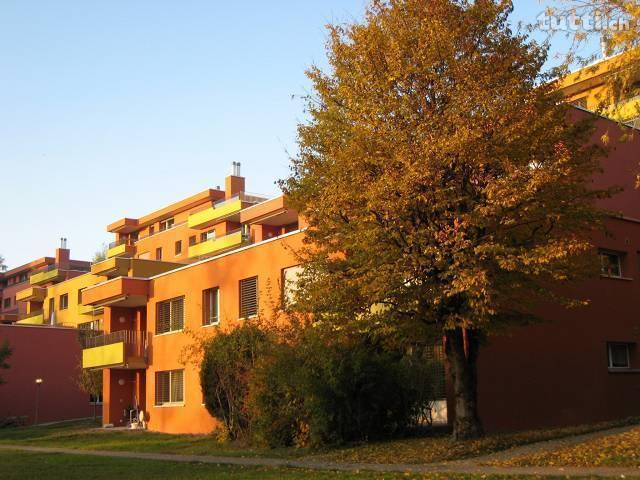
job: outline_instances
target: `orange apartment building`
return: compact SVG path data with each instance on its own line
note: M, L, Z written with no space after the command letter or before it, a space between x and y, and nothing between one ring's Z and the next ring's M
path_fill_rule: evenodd
M172 433L209 433L217 424L203 406L198 367L181 361L181 351L193 341L189 332L210 332L232 326L269 308L299 271L294 251L301 246L306 223L282 196L271 198L248 194L236 163L233 174L226 178L224 190L210 189L139 218L123 218L106 227L116 236L105 261L93 264L90 272L48 287L45 292L31 288L18 294L28 312L44 305L43 319L53 317L91 332L83 336L83 367L104 370L103 424L127 425L136 409L144 411L148 429ZM579 285L566 286L591 302L587 307L568 311L549 304L540 307L541 322L491 337L481 351L479 369L479 406L481 419L489 432L592 422L640 414L640 327L634 301L640 294L640 192L635 188L640 148L638 135L626 142L617 123L602 117L597 119L593 142L599 142L605 132L609 133L611 150L594 182L595 187L617 185L624 190L614 198L600 201L600 205L613 213L606 223L607 231L593 233L594 252L601 260L601 275ZM577 117L588 115L582 106L571 113ZM455 415L449 398L448 417Z

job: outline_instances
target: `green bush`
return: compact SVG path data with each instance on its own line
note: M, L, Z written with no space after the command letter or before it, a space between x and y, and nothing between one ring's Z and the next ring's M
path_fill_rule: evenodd
M220 332L205 345L201 367L200 377L205 405L209 413L223 422L228 436L233 440L248 436L250 429L250 420L247 407L249 377L252 372L257 359L265 349L269 342L268 335L255 325L250 323L244 324L228 332Z
M249 383L250 393L249 405L254 438L271 446L340 444L345 442L381 438L401 432L414 425L427 403L435 398L433 366L418 356L385 351L365 337L338 342L328 342L311 329L294 344L272 346L269 353L259 361Z

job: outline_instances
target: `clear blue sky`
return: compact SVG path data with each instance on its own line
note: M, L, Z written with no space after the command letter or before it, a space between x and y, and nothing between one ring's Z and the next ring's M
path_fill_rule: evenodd
M0 253L11 268L38 257L52 255L62 235L68 238L73 258L88 259L111 236L104 231L107 224L124 216L137 217L201 190L223 184L232 161L240 161L250 192L276 194L275 180L287 175L288 152L295 152L295 127L303 117L302 101L291 96L303 94L309 87L303 72L311 63L324 64L325 23L359 18L367 0L290 0L233 2L213 0L118 0L102 1L0 0L0 172L2 199L2 222L0 228ZM516 19L532 20L544 9L536 0L516 0Z

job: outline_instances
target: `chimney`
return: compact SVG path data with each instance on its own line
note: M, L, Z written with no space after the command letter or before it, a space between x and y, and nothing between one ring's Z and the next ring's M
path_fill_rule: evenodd
M240 175L240 162L235 162L235 160L232 164L232 175L225 177L225 198L227 199L231 198L237 194L245 191L245 178Z
M70 251L67 247L67 239L61 237L60 248L56 249L55 256L56 264L59 269L64 270L69 270L70 266Z

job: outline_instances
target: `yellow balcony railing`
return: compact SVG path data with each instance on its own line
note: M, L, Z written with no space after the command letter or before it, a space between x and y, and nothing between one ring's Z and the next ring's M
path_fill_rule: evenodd
M131 244L126 241L118 241L120 242L115 242L110 245L107 251L107 258L117 257L124 256L132 256L135 251L135 246Z
M200 257L232 248L235 248L243 244L243 237L242 232L239 230L237 231L215 239L207 240L189 247L188 254L189 258Z
M44 316L42 311L36 311L38 312L33 312L24 316L16 322L19 324L34 325L42 325L44 322Z
M16 293L16 301L24 301L43 302L46 297L47 293L46 288L34 286L29 288L22 290Z
M60 273L59 269L55 267L51 267L47 269L33 274L32 274L30 278L30 285L37 285L46 283L54 281L59 277Z
M188 220L188 228L202 228L212 224L216 221L222 218L238 212L242 209L242 201L239 197L223 203L218 204L204 210L189 215Z
M624 122L640 117L640 96L636 96L622 101L606 109L603 113L607 116L619 121Z
M148 332L123 330L105 334L94 335L93 331L82 332L80 337L83 348L82 355L82 362L83 368L88 369L115 367L132 369L145 368L147 364Z

